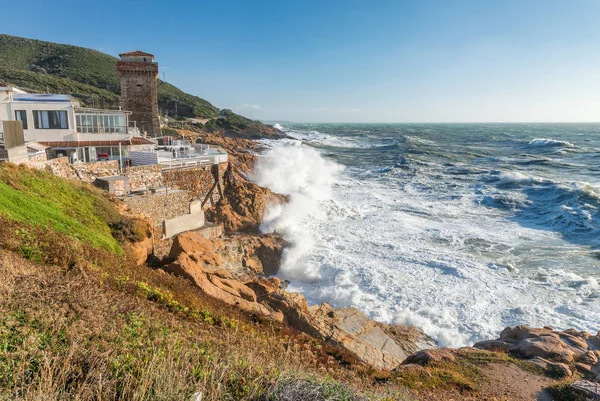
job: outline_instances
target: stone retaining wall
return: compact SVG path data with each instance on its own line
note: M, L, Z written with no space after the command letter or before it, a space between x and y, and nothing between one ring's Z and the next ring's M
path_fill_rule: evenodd
M111 176L119 174L119 164L117 160L86 163L82 163L70 164L68 157L62 157L41 162L33 162L29 164L36 168L45 169L51 172L55 175L61 178L79 180L86 182L91 183L98 177Z
M29 161L30 163L45 162L49 159L47 159L47 155L45 152L42 152L29 156Z
M167 170L162 173L165 185L187 191L191 200L199 200L202 202L206 199L212 189L212 196L208 199L203 208L205 209L213 205L221 199L221 193L224 186L223 177L229 163L221 163L215 165L176 170ZM219 179L215 187L215 179Z
M186 203L193 200L198 200L203 203L204 210L216 204L221 198L224 185L223 178L229 163L221 163L213 165L181 169L163 170L161 165L137 166L127 168L123 175L129 177L129 187L133 190L155 188L166 186L171 188L183 190L184 194L175 195L177 197L186 198ZM98 177L120 175L118 161L114 160L98 162L70 164L68 157L61 157L44 162L30 163L37 168L44 168L52 172L57 176L62 178L79 180L91 183ZM179 200L175 201L174 205L170 207L170 200L160 199L160 195L153 195L157 199L149 201L149 206L141 206L141 208L158 209L167 207L176 210L180 210ZM170 217L161 217L160 221L180 215L176 213ZM152 217L157 214L152 211L148 217ZM133 200L133 204L142 202Z
M129 185L133 190L138 189L144 189L161 187L165 185L162 173L162 166L158 164L153 165L137 166L128 167L125 172L125 174L129 179Z
M124 198L125 203L135 212L144 215L152 220L155 227L161 226L163 221L171 219L189 213L189 195L184 191L179 190L175 191L169 191L165 193L152 194L137 196L128 196Z

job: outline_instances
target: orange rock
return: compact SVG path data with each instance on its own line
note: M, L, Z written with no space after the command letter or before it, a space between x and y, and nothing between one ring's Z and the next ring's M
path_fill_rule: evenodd
M170 258L175 259L182 254L187 254L195 261L206 265L217 266L221 266L222 262L218 254L214 253L212 242L197 232L190 231L178 235L174 240L169 256Z
M145 234L144 238L140 241L132 242L128 244L129 249L129 253L133 258L134 262L138 265L144 264L148 258L154 251L154 242L153 237L154 227L150 219L144 218L140 218L136 217L134 223L138 225L143 226L145 230Z
M252 289L236 280L219 278L218 276L208 275L209 280L217 287L235 296L240 297L248 301L253 302L257 302L256 295Z
M224 176L225 185L224 192L224 198L219 201L215 206L206 210L206 218L211 221L223 224L226 233L230 234L237 232L257 232L262 221L266 205L271 203L284 202L288 199L285 196L276 194L249 181L240 174L236 173L230 163L230 167L226 172Z
M429 349L423 350L409 356L404 360L403 364L411 364L426 365L432 362L440 362L444 361L448 362L452 362L456 361L456 356L455 356L458 351L456 349L448 348L441 348L439 349Z

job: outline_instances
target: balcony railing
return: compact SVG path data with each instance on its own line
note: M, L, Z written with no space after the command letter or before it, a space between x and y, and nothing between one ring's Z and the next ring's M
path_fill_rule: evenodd
M126 126L99 126L81 125L77 125L76 129L78 133L89 133L104 134L113 133L122 134L126 134L128 131Z

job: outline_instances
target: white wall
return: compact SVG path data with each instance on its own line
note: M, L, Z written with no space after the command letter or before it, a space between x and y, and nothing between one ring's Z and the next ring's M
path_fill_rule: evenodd
M10 105L10 114L13 120L15 119L14 114L14 110L25 110L27 115L28 129L24 130L25 141L56 141L77 140L76 135L76 130L74 108L72 103L60 102L55 103L27 102L12 102ZM35 129L33 111L35 110L40 111L63 110L67 111L69 129Z
M8 102L11 97L10 95L11 93L9 88L4 87L0 87L0 136L3 140L3 130L2 121L9 120L9 104Z
M27 115L27 128L24 132L25 141L55 141L76 140L76 132L74 108L73 103L65 102L46 102L16 101L10 101L10 92L0 89L0 132L2 132L2 126L1 121L8 120L15 120L15 110L25 110ZM40 111L61 110L67 111L69 129L35 129L33 113L34 110Z

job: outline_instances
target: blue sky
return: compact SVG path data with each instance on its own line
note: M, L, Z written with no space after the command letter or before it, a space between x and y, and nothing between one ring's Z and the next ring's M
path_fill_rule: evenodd
M2 6L3 22L0 30L4 33L94 48L116 56L121 51L138 49L154 53L167 80L186 91L201 96L221 108L230 108L256 119L320 122L443 122L600 121L600 0L543 1L380 0L260 1L80 1L63 0L56 2L30 0L25 3L4 1Z

